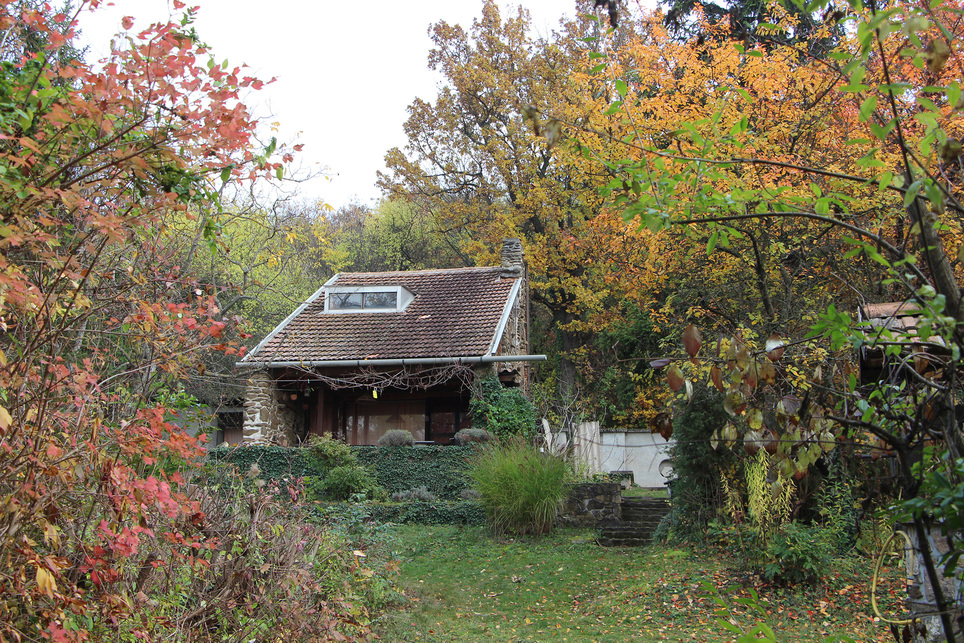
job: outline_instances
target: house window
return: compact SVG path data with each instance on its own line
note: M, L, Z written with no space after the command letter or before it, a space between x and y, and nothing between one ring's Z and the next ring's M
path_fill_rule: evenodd
M363 293L363 308L388 308L395 309L397 304L397 292L371 292L369 293Z
M403 310L414 299L414 295L403 287L396 286L380 287L354 287L330 288L327 293L326 304L326 312L344 313L349 312L394 312Z
M362 309L364 300L363 293L332 293L329 304L332 309Z
M332 293L330 303L331 309L390 309L394 310L397 306L397 292L366 292L364 293Z
M355 445L375 445L380 437L390 430L408 430L416 441L423 441L425 437L425 400L371 401L363 399L345 406L345 433L349 443Z

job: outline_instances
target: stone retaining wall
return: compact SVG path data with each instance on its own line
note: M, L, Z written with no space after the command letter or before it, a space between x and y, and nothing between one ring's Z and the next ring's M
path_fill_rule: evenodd
M569 494L560 512L559 521L563 525L589 527L598 527L602 524L617 522L621 520L621 506L622 498L621 485L617 483L583 483L571 485Z

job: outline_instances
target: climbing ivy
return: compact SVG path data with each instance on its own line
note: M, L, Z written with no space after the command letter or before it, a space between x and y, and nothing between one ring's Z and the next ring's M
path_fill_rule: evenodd
M407 503L366 503L350 505L346 503L333 503L316 507L316 516L326 521L341 519L349 515L357 520L359 507L364 513L364 519L379 523L451 524L458 525L484 525L486 521L484 509L479 501L435 502L415 501Z
M518 388L505 388L496 377L480 380L470 402L470 410L475 428L483 429L500 438L517 435L530 440L536 433L537 413L535 407Z
M387 490L389 494L406 491L424 486L441 500L459 500L461 492L469 486L469 481L465 474L467 468L466 459L475 452L475 445L459 446L379 447L354 447L360 462L371 470L377 482Z
M307 450L287 447L258 445L257 446L219 447L210 451L208 459L211 464L233 464L240 472L246 472L256 463L260 472L259 477L269 480L282 479L288 477L302 477L308 475L321 475L322 472L312 460Z
M441 500L459 500L463 491L470 486L465 474L467 458L477 449L472 444L464 446L373 447L367 446L345 446L345 450L374 477L375 481L390 494L425 487ZM301 447L285 447L257 445L215 448L208 456L212 464L226 463L235 465L242 473L248 471L253 463L258 465L259 477L270 480L305 476L323 478L329 469L308 449Z

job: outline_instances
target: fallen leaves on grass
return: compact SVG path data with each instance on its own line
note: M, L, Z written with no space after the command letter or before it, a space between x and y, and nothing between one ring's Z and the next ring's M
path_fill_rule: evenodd
M586 538L584 543L564 532L544 539L489 540L467 529L424 527L398 533L399 540L430 539L433 547L416 548L402 566L402 577L426 579L419 592L432 592L437 608L407 615L406 627L382 631L385 640L471 641L505 639L513 627L512 640L532 641L551 640L590 641L728 640L716 619L718 606L704 586L705 582L732 604L731 617L746 628L763 619L780 636L802 641L822 641L827 634L841 634L863 641L889 641L890 634L882 624L875 622L869 610L867 566L859 561L839 565L844 571L816 586L784 586L767 583L757 575L727 568L725 556L679 550L600 548ZM899 611L900 581L896 576L884 579L880 596L891 599L887 607ZM433 628L436 634L425 639L410 636L407 622L422 618L421 633ZM750 598L756 592L759 611L739 602Z

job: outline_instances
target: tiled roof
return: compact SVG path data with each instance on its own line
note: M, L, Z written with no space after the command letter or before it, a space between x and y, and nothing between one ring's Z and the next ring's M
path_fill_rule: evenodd
M376 312L324 313L324 296L318 296L298 314L273 332L263 344L244 359L249 362L300 362L338 360L481 356L487 354L516 278L500 278L500 267L370 273L342 273L326 285L332 287L357 286L403 286L416 296L404 312Z
M873 304L864 304L858 310L858 321L867 322L869 328L862 331L866 337L873 339L879 338L880 329L888 329L894 333L905 335L903 341L917 342L922 341L918 336L918 323L923 315L921 308L914 302L906 301L902 302L889 302ZM937 335L931 335L922 340L935 344L944 345L943 339Z

